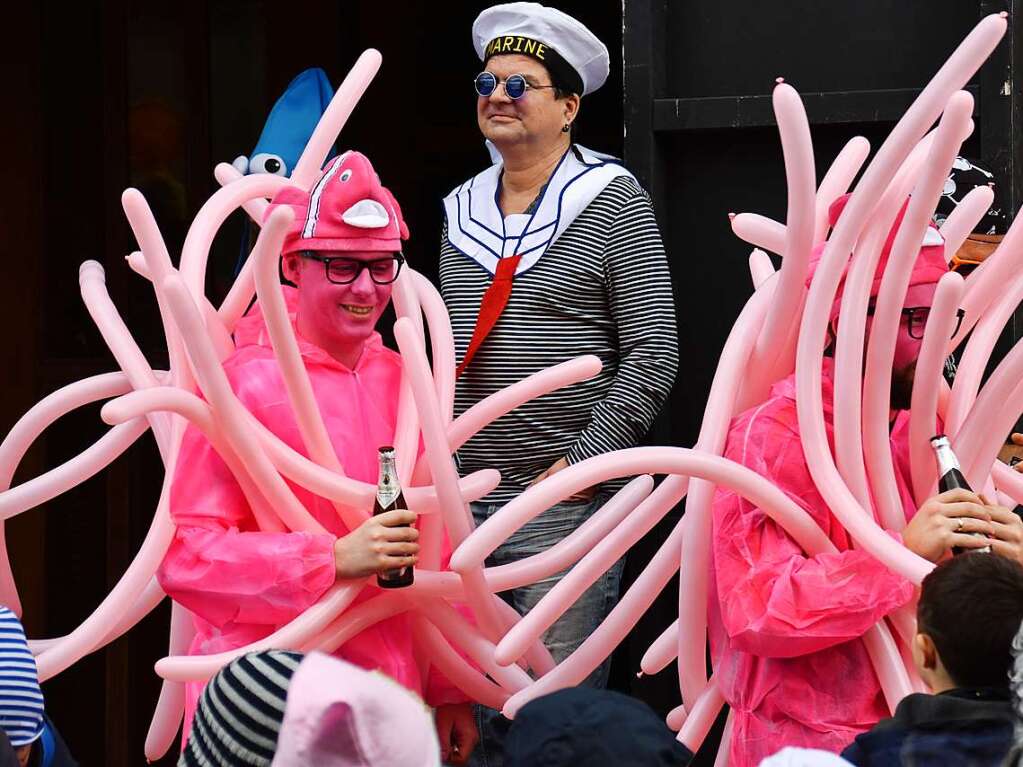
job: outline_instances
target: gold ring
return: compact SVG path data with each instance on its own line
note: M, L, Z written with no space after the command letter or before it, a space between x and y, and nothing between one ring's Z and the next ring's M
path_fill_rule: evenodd
M960 532L963 529L964 525L964 520L961 518L957 518L957 523L956 532Z

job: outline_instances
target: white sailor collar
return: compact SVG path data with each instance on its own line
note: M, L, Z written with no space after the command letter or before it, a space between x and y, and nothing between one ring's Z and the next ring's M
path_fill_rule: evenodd
M522 257L515 274L520 274L532 267L600 192L614 179L623 176L634 178L632 174L613 158L573 144L561 159L533 212L502 216L497 199L504 164L499 162L459 186L444 199L448 238L450 244L495 275L499 259L518 254Z

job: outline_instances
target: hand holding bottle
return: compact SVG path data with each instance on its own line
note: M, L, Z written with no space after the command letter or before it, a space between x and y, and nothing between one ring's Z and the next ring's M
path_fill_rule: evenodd
M986 536L996 537L993 525L991 508L977 494L963 488L953 488L929 499L923 504L903 531L903 542L911 551L932 562L941 561L953 548L970 549L984 549L993 543Z
M415 513L407 509L395 509L372 517L346 536L337 539L334 546L335 564L338 579L360 578L404 568L410 568L417 562L419 550L418 530L410 526L416 519Z
M996 505L988 505L987 509L991 517L991 538L989 542L992 552L1017 561L1023 564L1023 521L1018 514L1004 506Z

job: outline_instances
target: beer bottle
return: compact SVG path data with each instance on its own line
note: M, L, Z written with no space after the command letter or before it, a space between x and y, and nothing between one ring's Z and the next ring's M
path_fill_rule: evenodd
M944 435L937 435L931 439L931 445L935 452L939 475L938 488L942 493L955 488L961 488L972 492L972 489L963 475L957 458L951 447L949 439ZM960 547L953 547L952 551L955 556L967 550ZM989 553L992 549L988 546L973 551ZM970 534L985 537L982 533L975 533Z
M379 474L378 487L374 505L374 516L397 509L407 509L395 466L395 449L391 446L379 447ZM407 566L377 574L377 585L382 588L398 588L411 585L414 580L413 567Z

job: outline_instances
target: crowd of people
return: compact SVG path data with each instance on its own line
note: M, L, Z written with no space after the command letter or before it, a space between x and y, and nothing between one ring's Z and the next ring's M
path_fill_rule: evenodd
M1023 650L1023 522L1015 512L963 488L915 504L909 491L907 407L925 316L950 259L935 228L916 256L893 366L891 441L907 525L897 536L907 548L937 565L919 590L852 543L815 488L800 443L793 377L776 382L767 400L734 418L723 454L773 482L814 519L838 551L812 557L757 505L724 488L714 496L709 635L713 671L732 716L729 764L1014 765L1023 751L1023 657L1013 663ZM596 378L528 403L478 433L458 453L460 472L499 468L502 484L470 508L479 525L528 487L586 458L639 444L665 402L679 366L674 308L667 262L649 197L623 165L573 141L582 97L601 87L609 72L608 50L583 24L554 9L518 1L484 10L471 30L484 69L475 79L478 125L496 161L449 194L440 252L440 289L451 317L458 360L455 414L515 381L581 354L597 355L604 366ZM331 655L274 650L238 657L206 684L188 684L181 765L343 765L347 767L682 765L694 758L656 714L640 701L606 690L606 662L581 685L529 702L513 721L477 704L435 670L421 675L405 614L365 629ZM306 370L330 440L348 476L375 484L378 452L394 435L402 361L375 331L404 263L403 244L410 236L397 201L359 152L345 152L330 161L311 190L286 187L267 210L289 207L295 216L281 253L287 305ZM337 583L415 567L420 551L414 513L398 508L349 530L328 501L297 486L294 493L326 533L264 530L248 495L206 437L192 426L184 437L170 498L177 535L157 575L165 592L191 612L197 628L191 654L224 653L263 639L298 616ZM44 709L33 660L15 615L0 611L0 763L52 767L75 764ZM258 304L239 323L224 368L236 396L264 426L299 453L306 450ZM891 716L861 638L878 620L918 599L913 661L929 692L906 697ZM550 549L595 513L622 484L613 482L580 491L521 528L487 559L492 567ZM617 603L621 561L579 598L542 638L556 662L568 657L597 627ZM954 269L978 264L997 243L1005 216L992 210L990 224L951 259ZM529 611L559 581L561 574L502 595L520 614ZM987 184L986 172L963 160L947 197L954 206L970 183ZM823 386L829 433L832 365L825 359ZM896 221L882 254L873 296L895 235ZM1013 434L1003 452L1008 462L1023 438ZM843 197L831 207L832 225L842 213ZM836 299L830 332L841 322Z

